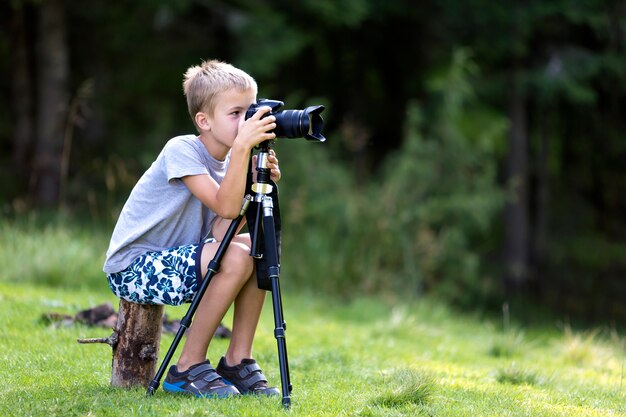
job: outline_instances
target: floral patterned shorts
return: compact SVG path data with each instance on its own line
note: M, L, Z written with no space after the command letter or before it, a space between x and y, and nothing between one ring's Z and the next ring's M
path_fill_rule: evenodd
M148 252L136 258L130 266L119 272L107 274L108 284L114 294L123 299L131 302L143 304L161 304L177 306L187 302L191 302L201 280L200 263L198 258L205 243L174 247L158 252Z

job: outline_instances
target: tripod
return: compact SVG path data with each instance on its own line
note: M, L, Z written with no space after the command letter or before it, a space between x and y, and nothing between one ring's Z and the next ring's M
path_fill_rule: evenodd
M272 141L264 141L258 147L256 171L257 175L256 182L252 183L251 162L248 174L248 182L251 186L246 195L239 214L231 223L213 258L209 263L207 272L185 315L181 321L179 329L154 378L150 383L146 395L151 396L157 389L171 359L186 330L190 327L193 317L212 278L219 270L223 256L236 233L242 220L246 216L252 241L251 254L255 259L258 288L271 291L275 326L274 335L277 341L282 392L282 405L288 409L291 403L290 394L293 388L290 381L285 334L286 325L284 319L279 280L280 268L279 260L280 252L280 214L278 208L277 190L270 178L270 171L267 167L267 160ZM276 200L276 217L274 213L274 200ZM251 205L256 207L249 211Z

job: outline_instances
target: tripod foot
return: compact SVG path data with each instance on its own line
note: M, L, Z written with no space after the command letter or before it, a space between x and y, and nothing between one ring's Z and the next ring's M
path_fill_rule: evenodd
M287 397L283 397L282 401L283 407L287 409L290 408L291 402L291 400L289 396L285 396Z
M151 397L158 388L159 384L159 382L154 380L149 384L149 386L147 390L146 397Z

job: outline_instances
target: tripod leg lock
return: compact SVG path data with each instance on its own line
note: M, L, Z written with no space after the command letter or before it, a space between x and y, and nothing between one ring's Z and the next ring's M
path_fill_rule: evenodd
M220 263L213 259L209 262L208 266L208 270L214 273L215 274L217 273L220 267Z
M285 339L285 329L281 328L277 328L274 330L274 334L276 339L281 338Z
M280 268L277 266L271 266L267 268L268 274L268 278L278 278L280 274Z

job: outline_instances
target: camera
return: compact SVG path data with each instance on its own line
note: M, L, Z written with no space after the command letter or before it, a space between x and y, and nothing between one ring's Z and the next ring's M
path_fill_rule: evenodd
M285 103L281 101L266 99L259 99L256 103L251 105L246 112L245 118L246 120L253 116L260 107L270 107L271 111L262 116L274 115L276 119L276 127L273 131L277 137L292 138L304 138L311 141L325 142L326 138L322 134L323 120L320 114L324 109L323 105L310 106L302 110L280 110Z

